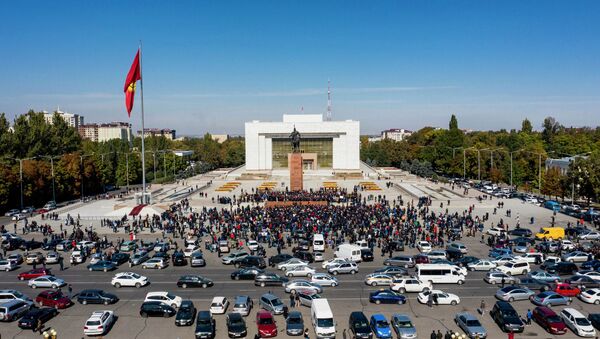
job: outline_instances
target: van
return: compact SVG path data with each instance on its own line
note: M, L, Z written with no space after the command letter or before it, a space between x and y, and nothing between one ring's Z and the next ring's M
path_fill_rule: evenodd
M365 240L359 240L355 242L355 245L359 246L362 249L370 249L369 245L368 247L368 242Z
M536 239L541 240L559 240L565 237L565 232L564 228L560 227L544 227L546 228L542 228L540 232L535 235Z
M13 300L7 302L0 305L0 321L6 321L6 322L15 320L19 318L29 311L32 305L31 303L20 300Z
M313 299L311 307L311 319L314 330L317 338L335 338L336 334L336 326L330 306L327 299Z
M561 208L561 206L557 201L549 200L544 203L544 207L551 210L555 212L559 212Z
M325 245L324 238L323 234L314 234L313 237L313 251L318 251L320 252L325 251Z
M227 240L220 240L218 244L219 248L219 251L222 253L229 253L230 251L229 245Z
M355 262L360 262L362 261L361 252L361 247L357 245L351 244L345 244L338 245L338 249L335 251L334 256L337 258L348 259Z

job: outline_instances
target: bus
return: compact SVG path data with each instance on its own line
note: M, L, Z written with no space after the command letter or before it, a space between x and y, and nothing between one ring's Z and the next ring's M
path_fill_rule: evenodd
M314 234L313 237L313 251L318 251L322 252L325 251L325 245L324 238L323 234Z
M416 264L417 277L422 281L436 283L453 283L461 285L465 282L465 275L460 272L460 268L452 265L446 264Z

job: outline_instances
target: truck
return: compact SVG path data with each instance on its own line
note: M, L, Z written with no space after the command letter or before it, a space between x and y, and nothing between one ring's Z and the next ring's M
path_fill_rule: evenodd
M563 239L565 236L565 232L564 228L560 227L545 227L540 230L540 232L535 235L536 239L541 240L551 240L549 241Z
M336 334L336 324L334 320L333 314L327 299L313 299L311 307L311 321L317 338L335 338Z
M334 252L334 256L337 258L347 259L351 260L355 262L359 262L362 260L361 253L361 246L353 244L344 243L338 246L338 249Z

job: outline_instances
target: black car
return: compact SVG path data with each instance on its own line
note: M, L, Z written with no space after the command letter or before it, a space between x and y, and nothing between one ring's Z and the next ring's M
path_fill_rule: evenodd
M285 253L281 253L283 254L278 254L270 257L268 261L269 266L273 267L278 264L286 261L292 258L293 258L293 256L289 254Z
M209 311L200 311L197 316L195 334L195 339L211 339L215 337L216 325L215 321Z
M227 316L226 322L229 338L241 338L247 336L247 327L245 322L243 318L240 313L235 312L233 313L228 313Z
M600 288L600 281L595 280L592 278L588 276L580 275L575 275L565 280L565 282L582 289Z
M550 289L550 285L548 283L532 278L526 277L519 279L519 281L518 286L527 288L531 290L535 290L546 291Z
M234 265L238 268L255 267L261 268L262 269L267 267L266 263L263 257L250 255L250 256L243 257L243 258L238 261L235 261Z
M23 241L19 246L21 250L28 251L35 249L41 248L43 244L42 242L34 240L30 240L26 241Z
M559 262L555 264L547 267L546 270L549 274L550 273L561 275L572 275L579 270L578 269L576 265L576 264L569 262Z
M600 260L596 259L589 261L587 261L581 264L580 268L583 270L598 270L600 267Z
M514 244L521 243L525 243L531 245L535 244L535 239L521 236L522 237L518 237L511 239L508 240L509 243Z
M361 258L363 262L370 262L374 260L374 258L373 251L370 249L361 249Z
M314 256L312 253L305 251L298 251L294 253L294 257L298 258L305 261L309 263L313 263L314 261Z
M524 228L519 228L509 231L509 234L513 236L522 237L531 237L533 234L531 230Z
M393 251L404 251L405 249L405 247L404 242L399 240L395 240L390 243L390 247L391 246Z
M250 268L245 268L237 270L231 273L231 279L236 280L254 280L257 274L265 273L264 272L264 271L256 267L248 267Z
M274 273L264 272L265 273L258 274L256 275L254 284L256 285L254 286L262 286L260 287L269 286L283 286L290 280L287 278Z
M598 330L600 330L600 313L591 313L590 315L589 313L588 319L593 326Z
M520 333L524 331L524 325L519 315L509 302L501 301L497 301L494 306L490 312L490 315L493 319L498 325L502 331L507 332L514 331L512 332Z
M455 261L455 265L456 264L461 267L465 267L470 263L480 260L479 258L472 256L465 256Z
M174 266L183 266L187 265L187 261L183 253L179 252L175 252L172 256L172 262Z
M83 290L78 294L77 301L82 304L102 304L106 305L110 304L115 303L119 300L117 296L113 294L107 293L102 290L98 289L86 289L88 290Z
M351 337L363 339L371 339L373 336L369 323L369 321L363 312L357 311L351 313L349 317L349 329L351 333Z
M37 327L40 320L42 325L59 313L55 308L46 308L48 307L41 308L37 308L33 307L18 321L18 326L23 329L32 329Z
M178 310L176 315L175 322L176 326L191 326L193 323L196 316L197 311L192 301L190 300L183 300Z
M53 239L49 241L48 241L42 245L42 249L47 251L54 250L55 250L57 245L63 241L62 239Z
M118 266L129 261L130 257L130 255L126 253L120 252L116 253L114 253L111 258L111 261L117 266Z
M151 317L170 317L176 315L176 310L172 307L160 301L149 301L143 303L140 308L140 316L144 318Z
M197 275L182 275L177 282L177 286L182 288L195 287L200 287L204 288L211 287L214 285L213 281L207 278Z

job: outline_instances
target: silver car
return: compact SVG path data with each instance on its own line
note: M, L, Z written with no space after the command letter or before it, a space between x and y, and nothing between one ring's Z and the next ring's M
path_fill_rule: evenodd
M487 338L487 331L480 322L475 316L467 312L460 312L455 315L455 321L458 326L466 333L469 338Z
M484 281L491 284L497 284L502 283L503 279L505 284L513 284L518 282L518 279L514 277L504 273L496 271L489 271L484 278Z
M13 261L7 260L0 260L0 270L2 270L8 272L12 270L17 268L18 265Z
M358 266L356 263L352 262L346 262L348 263L343 263L332 266L329 267L328 272L331 274L335 275L344 273L345 274L354 274L358 272Z
M407 314L393 314L391 320L391 324L399 339L410 339L417 338L417 331L410 318Z
M315 273L311 278L311 282L314 283L318 284L321 286L327 286L334 287L338 285L339 284L337 279L336 278L324 273Z
M237 296L234 303L233 308L233 312L235 312L239 313L243 316L247 316L250 312L253 306L253 302L251 298L248 296Z
M130 257L129 263L130 267L133 266L139 265L143 263L149 259L148 253L145 251L139 251L134 254L134 255Z
M285 292L287 293L302 291L310 291L318 293L322 293L323 291L322 287L319 285L306 280L293 280L285 284Z
M498 290L494 296L500 300L511 302L517 300L527 300L536 293L528 288L519 287L515 286L508 286Z

